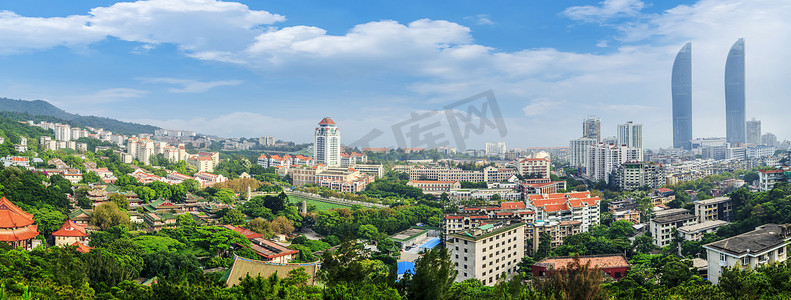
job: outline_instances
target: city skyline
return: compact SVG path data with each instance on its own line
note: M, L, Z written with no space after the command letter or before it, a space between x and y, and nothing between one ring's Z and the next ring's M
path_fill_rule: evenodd
M344 139L350 143L376 129L384 133L370 144L379 147L398 147L390 127L418 113L440 110L448 104L490 89L494 91L508 132L507 136L471 135L466 145L481 145L496 138L514 147L561 146L579 135L579 120L595 113L601 120L602 137L614 135L617 125L629 119L645 125L646 149L672 146L672 95L667 83L678 44L695 43L694 137L725 136L724 128L707 124L725 124L722 57L737 36L750 40L751 50L746 79L752 84L745 97L763 100L750 106L750 115L761 119L764 132L773 132L781 141L791 136L791 128L782 125L782 106L791 90L785 83L791 76L791 60L783 54L791 38L770 33L791 29L791 4L765 1L687 1L652 3L637 1L591 1L579 3L522 3L517 5L410 3L420 9L405 10L380 2L365 8L337 2L309 3L309 10L290 4L186 0L169 2L145 1L123 3L92 1L75 3L10 1L0 4L0 58L8 72L0 76L1 97L46 100L70 112L107 117L227 137L257 137L267 135L307 144L311 138L303 133L325 114L344 125ZM759 16L765 22L750 22Z

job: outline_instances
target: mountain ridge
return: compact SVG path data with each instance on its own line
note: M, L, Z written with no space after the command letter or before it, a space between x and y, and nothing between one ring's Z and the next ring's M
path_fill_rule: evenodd
M67 112L63 109L59 108L44 100L27 100L4 98L0 98L0 111L14 113L16 114L4 114L4 116L16 119L20 121L27 121L23 118L30 118L27 120L42 121L56 121L51 118L55 118L63 121L62 123L74 126L101 128L111 131L118 134L133 135L144 133L154 133L154 130L161 128L155 126L121 121L105 117L93 116L84 116ZM45 116L50 118L36 118L37 116Z

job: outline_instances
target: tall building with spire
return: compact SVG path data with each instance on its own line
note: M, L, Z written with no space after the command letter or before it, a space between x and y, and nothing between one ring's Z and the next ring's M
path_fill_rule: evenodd
M341 149L340 132L335 122L330 117L326 117L317 124L320 126L315 128L314 141L314 145L313 149L314 153L314 159L315 163L319 163L331 167L336 167L341 165Z
M673 63L671 83L672 103L673 137L673 147L691 150L692 130L692 44L687 42L679 51Z
M729 52L726 61L724 82L725 86L726 118L726 138L729 143L745 143L745 127L746 116L745 103L745 48L744 39L740 38L734 43Z

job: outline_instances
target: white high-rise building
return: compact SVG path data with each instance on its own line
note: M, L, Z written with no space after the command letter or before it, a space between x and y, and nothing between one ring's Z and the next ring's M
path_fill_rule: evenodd
M506 143L504 142L499 142L497 143L485 143L485 151L486 155L490 156L494 156L502 154L505 154L506 150Z
M317 124L320 126L315 128L314 141L314 157L315 163L325 164L325 166L334 167L340 166L341 157L340 156L341 149L340 132L334 121L330 117L326 117Z
M638 148L620 146L609 144L600 143L597 145L588 147L586 152L585 165L586 168L585 175L595 181L602 180L609 182L609 174L614 171L622 164L628 161L642 161L642 149Z
M593 146L597 144L597 140L595 139L582 137L577 139L571 140L569 143L569 151L570 149L569 158L570 166L583 167L587 164L585 160L588 146Z
M642 142L643 138L642 131L642 124L634 124L631 120L625 124L618 125L618 145L625 145L632 148L642 148Z
M67 141L71 140L71 127L68 125L63 124L59 124L54 126L55 140L58 141Z

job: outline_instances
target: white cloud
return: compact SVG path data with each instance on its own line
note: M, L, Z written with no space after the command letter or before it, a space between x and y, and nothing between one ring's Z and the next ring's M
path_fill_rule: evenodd
M590 6L592 5L576 6L570 7L564 10L563 14L571 19L588 22L603 22L614 18L629 17L638 15L645 5L641 0L606 0L599 3L601 6Z
M325 29L312 26L279 27L275 25L286 18L268 12L252 10L239 3L208 1L158 1L123 3L92 10L89 15L58 18L27 18L8 12L0 13L0 54L60 46L79 47L103 40L107 36L143 44L144 50L168 42L195 59L240 65L264 74L301 74L305 77L364 82L375 75L392 74L404 83L409 100L402 104L425 108L426 100L460 99L487 89L494 89L504 112L512 117L552 108L552 103L542 99L564 99L564 117L561 121L552 114L534 114L528 119L540 127L550 123L558 133L536 142L548 145L565 144L579 132L579 120L592 113L602 117L606 131L614 133L614 125L628 120L644 123L648 146L663 146L670 143L670 70L675 53L687 41L693 41L693 100L695 136L722 136L724 130L724 112L722 78L725 57L730 46L738 37L745 37L747 44L747 93L748 115L763 119L764 128L782 138L791 136L791 129L783 124L786 95L790 95L791 60L785 52L791 45L791 35L779 34L791 30L791 2L768 0L704 0L653 14L641 13L646 4L633 0L607 0L595 6L574 6L562 13L571 19L616 28L620 34L600 38L599 46L609 46L604 54L578 53L549 48L540 48L506 51L475 43L470 28L449 21L424 19L404 24L389 20L360 24L339 35L328 34ZM169 82L183 85L178 91L189 92L188 83ZM530 98L529 111L519 111Z
M534 99L528 106L523 107L524 115L529 117L533 116L537 116L544 115L549 112L553 108L558 106L563 103L559 101L553 101L549 99L543 98L538 99Z
M187 79L171 78L140 78L143 82L172 84L181 86L181 88L171 88L167 91L174 93L201 93L213 88L223 86L232 86L241 84L244 81L238 80L205 81L200 81Z
M485 14L477 14L479 15L463 17L465 20L469 20L474 22L477 25L493 25L496 23L491 20L489 15Z

